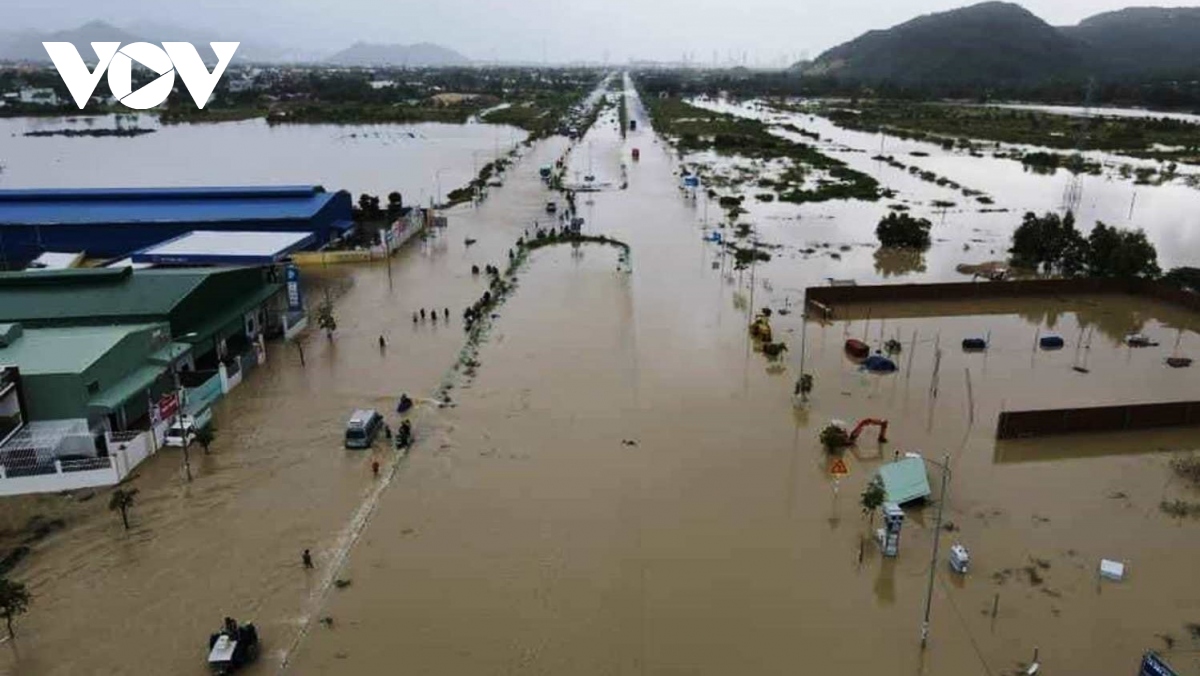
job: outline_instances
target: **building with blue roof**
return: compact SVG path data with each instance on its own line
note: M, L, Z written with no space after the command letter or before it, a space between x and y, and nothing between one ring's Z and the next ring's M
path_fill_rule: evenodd
M309 246L316 249L353 228L351 195L344 191L329 193L319 186L262 187L217 187L48 190L44 189L0 190L0 262L10 268L22 266L47 251L82 251L90 258L118 258L194 231L308 232L314 236Z

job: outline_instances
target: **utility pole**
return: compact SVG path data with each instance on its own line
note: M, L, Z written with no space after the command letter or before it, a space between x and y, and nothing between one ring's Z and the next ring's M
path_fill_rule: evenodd
M182 419L183 393L180 380L177 369L173 360L172 361L171 369L177 397L175 416L171 428L178 424L180 431L186 480L190 483L193 479L190 466L188 430L184 429Z
M951 456L945 455L943 463L926 460L926 462L939 466L942 470L942 478L939 502L935 525L927 591L924 610L924 616L921 629L921 646L922 650L926 647L929 631L932 594L936 571L943 512L945 503L950 471L949 464Z
M807 311L807 305L805 301L804 309L801 314L802 324L800 361L799 369L800 373L797 384L800 394L802 403L807 401L807 391L804 386L806 354L806 337L808 320Z

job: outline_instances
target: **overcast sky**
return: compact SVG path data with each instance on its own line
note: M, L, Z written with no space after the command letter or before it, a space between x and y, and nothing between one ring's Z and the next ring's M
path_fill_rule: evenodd
M404 43L425 41L443 44L477 60L585 60L623 62L631 58L678 60L684 57L706 63L746 60L748 65L778 65L805 55L810 57L872 28L885 28L918 15L972 3L952 0L220 0L1 0L0 30L24 29L57 30L99 19L123 26L148 22L206 28L224 39L271 44L318 53L335 51L357 40ZM1139 4L1198 6L1198 1L1160 0L1028 0L1022 5L1054 25L1071 24L1093 14Z

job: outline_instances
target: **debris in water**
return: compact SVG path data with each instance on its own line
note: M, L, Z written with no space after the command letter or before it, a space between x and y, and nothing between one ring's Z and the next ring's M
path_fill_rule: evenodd
M1037 567L1033 566L1027 566L1022 569L1025 572L1029 579L1029 583L1034 586L1040 585L1044 582L1044 578L1038 571Z
M1200 485L1200 456L1194 455L1173 458L1170 462L1170 466L1179 477L1186 479L1195 485Z
M1120 562L1106 559L1102 559L1100 563L1100 577L1114 581L1123 581L1125 565Z
M638 442L634 440L627 439L623 439L621 443L625 446L635 447L638 446Z
M337 589L343 589L351 585L351 580L347 579L342 579L340 578L335 580L334 584Z
M332 628L334 624L334 619L330 616L325 616L320 618L319 622L328 628Z

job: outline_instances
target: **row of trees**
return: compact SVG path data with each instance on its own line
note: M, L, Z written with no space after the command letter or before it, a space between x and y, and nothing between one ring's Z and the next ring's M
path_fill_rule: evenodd
M1078 276L1103 277L1141 277L1154 278L1162 274L1157 262L1157 250L1141 230L1126 230L1097 222L1087 237L1076 229L1074 215L1069 212L1063 217L1051 212L1041 216L1029 211L1012 237L1011 262L1014 266L1067 277Z
M719 70L680 69L637 72L638 84L646 92L655 96L662 90L674 95L716 94L724 91L737 98L784 97L835 97L923 101L946 99L975 100L979 102L1014 100L1082 105L1088 97L1087 78L1062 77L1033 83L998 84L990 79L979 82L947 83L930 82L920 85L884 80L864 82L830 76L804 75L796 70L752 72L743 69ZM1103 79L1092 87L1090 102L1094 105L1101 104L1170 109L1197 109L1200 105L1200 84L1192 77L1131 77Z
M1158 278L1161 274L1157 259L1157 251L1142 230L1127 230L1097 222L1088 236L1076 229L1074 215L1069 212L1064 216L1049 212L1041 216L1029 211L1012 236L1011 264L1016 267L1056 276L1123 277ZM930 220L894 212L881 219L875 231L882 247L899 250L922 251L930 247ZM1200 288L1200 270L1180 269L1170 273L1165 279L1186 288Z
M388 194L386 207L382 206L380 197L365 193L361 194L353 210L353 217L358 223L384 220L393 221L400 216L403 210L403 199L401 193L397 191L393 191Z

